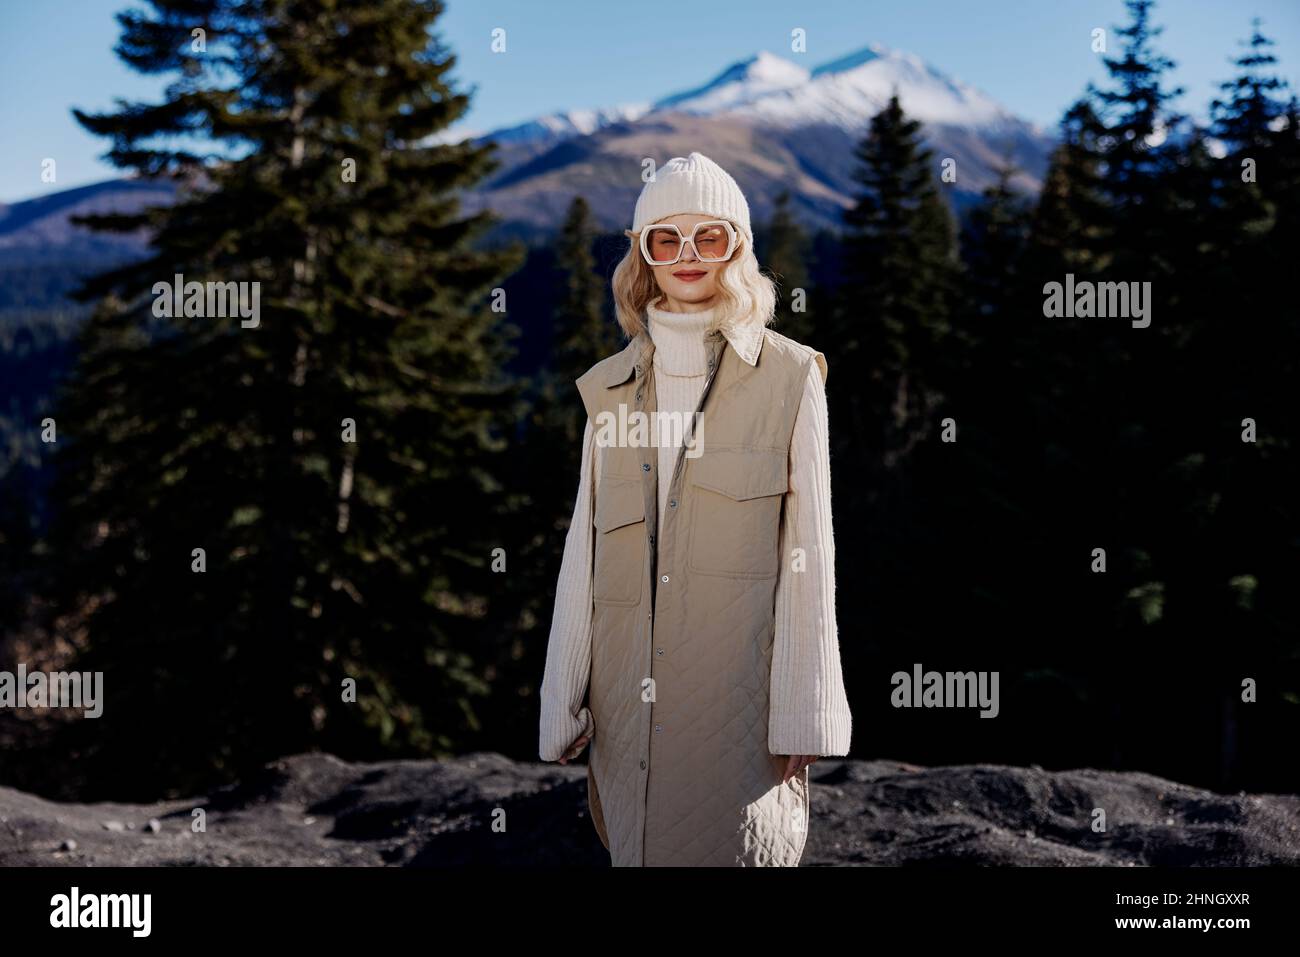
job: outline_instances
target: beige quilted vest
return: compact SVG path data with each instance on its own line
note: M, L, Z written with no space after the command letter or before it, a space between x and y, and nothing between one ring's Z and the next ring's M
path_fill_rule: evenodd
M649 445L604 445L594 507L593 631L589 700L594 722L588 769L588 797L594 825L615 866L703 865L796 866L806 843L809 806L808 769L782 785L785 759L768 753L769 700L780 529L792 432L810 362L822 354L766 328L756 366L747 365L719 332L709 335L709 372L695 416L702 454L676 456L662 538L658 543L657 449ZM656 410L652 338L643 330L620 352L599 362L576 380L587 414L598 430L606 415Z

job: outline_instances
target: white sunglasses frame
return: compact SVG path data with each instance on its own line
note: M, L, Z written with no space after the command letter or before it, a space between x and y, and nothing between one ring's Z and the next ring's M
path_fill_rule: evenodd
M720 219L703 221L694 225L690 238L685 237L678 225L670 223L650 223L641 230L639 242L644 261L651 266L665 266L674 265L680 261L688 241L696 259L701 262L724 262L731 259L737 249L737 231L729 221ZM725 255L718 259L706 259L701 257L695 243L695 238L700 227L722 225L726 230L728 237L728 247ZM648 249L648 237L651 229L671 228L676 232L681 242L677 256L674 260L667 262L653 261Z

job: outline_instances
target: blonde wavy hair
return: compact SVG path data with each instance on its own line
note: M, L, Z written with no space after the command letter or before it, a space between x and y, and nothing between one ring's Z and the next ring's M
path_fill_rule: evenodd
M737 246L732 256L718 273L719 301L715 316L708 331L727 332L746 323L771 324L775 318L776 288L772 279L762 273L754 253L743 232L737 228ZM624 230L631 244L613 273L612 286L617 322L630 340L646 328L645 307L663 297L652 270L640 251L640 231Z

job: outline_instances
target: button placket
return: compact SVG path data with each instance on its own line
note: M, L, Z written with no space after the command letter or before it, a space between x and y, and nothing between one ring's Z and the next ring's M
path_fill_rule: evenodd
M646 400L647 386L653 387L652 364L653 347L649 346L643 354L640 363L635 367L639 380L644 376L643 381L638 381L635 396L635 409L637 413L645 413L647 404ZM657 501L657 481L657 476L653 462L654 450L652 446L643 450L643 459L641 466L643 477L649 479L643 486L643 496L649 504ZM647 540L650 553L649 559L651 567L649 573L652 577L653 588L653 567L657 537L658 514L656 505L653 520L647 522ZM653 618L652 611L647 618ZM650 515L649 506L646 515Z
M647 618L653 620L655 568L657 564L658 498L657 449L653 443L643 451L642 469L644 482L643 493L646 501L647 527L647 539L649 552L650 608ZM653 370L653 345L651 341L643 355L644 381L638 384L636 407L638 412L649 412L657 403Z
M689 437L693 442L699 418L716 376L723 344L723 336L715 331L708 335L709 345L708 374L695 410L691 417L689 425ZM674 540L669 527L675 528L675 522L679 491L685 458L685 447L677 454L671 482L669 504L671 511L666 520L665 531L670 531L669 540ZM660 578L663 583L669 583L669 576L665 574Z
M643 494L647 503L647 573L650 577L645 644L646 651L645 672L653 681L653 657L650 651L653 642L654 618L655 571L657 564L658 491L657 449L652 442L643 452ZM643 369L639 367L638 372L644 372L644 380L637 383L636 407L639 412L646 412L649 407L657 405L652 361L653 349L652 343L643 355ZM643 739L643 756L640 761L640 770L646 771L649 763L651 734L646 734ZM642 713L647 731L653 719L653 702L647 702L648 706ZM646 796L646 778L642 777L642 802ZM644 829L644 802L642 808L642 825ZM640 836L644 842L644 830Z

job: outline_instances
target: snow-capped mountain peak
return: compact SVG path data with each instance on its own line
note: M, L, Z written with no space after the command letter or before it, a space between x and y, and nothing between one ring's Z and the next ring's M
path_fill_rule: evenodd
M655 109L673 109L702 114L709 114L727 111L766 95L803 86L810 80L808 71L792 61L761 50L757 55L729 66L712 80L697 88L663 98L655 103Z
M1050 138L1034 125L1021 120L983 92L935 69L920 57L873 43L810 68L799 54L778 55L766 50L730 65L700 85L647 103L626 104L603 109L577 109L550 114L507 129L497 129L476 138L520 149L519 155L533 159L560 142L609 135L616 140L645 120L662 120L668 130L678 122L671 114L734 120L789 143L837 142L836 136L857 140L896 92L907 115L925 125L927 138L943 149L942 156L966 156L966 169L992 169L999 157L1014 156L1024 169L1041 171ZM565 154L558 154L546 163L563 162ZM664 86L676 73L664 70ZM979 174L969 178L978 189ZM697 143L709 137L696 132Z
M702 87L662 99L655 104L655 110L671 109L702 115L740 114L772 125L792 127L821 122L859 131L886 103L895 90L906 112L923 122L979 128L1002 127L1016 120L990 97L935 70L916 55L894 51L875 43L810 70L766 51L733 66Z

